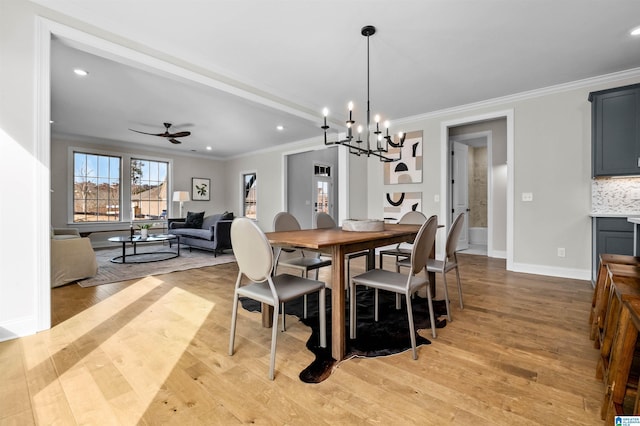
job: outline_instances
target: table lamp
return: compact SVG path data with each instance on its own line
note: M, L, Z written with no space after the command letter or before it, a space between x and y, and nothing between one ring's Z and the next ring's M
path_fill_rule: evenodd
M179 209L180 214L179 218L183 218L183 206L185 201L190 201L190 197L188 191L175 191L173 194L173 200L174 202L178 201L180 204L180 211Z

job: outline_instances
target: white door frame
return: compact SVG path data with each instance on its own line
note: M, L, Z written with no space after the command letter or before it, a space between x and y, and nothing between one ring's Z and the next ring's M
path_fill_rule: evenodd
M441 204L441 217L448 218L450 214L450 205L451 201L448 189L450 178L450 166L448 161L449 155L449 128L457 126L502 118L506 118L507 130L507 192L506 197L507 203L506 252L506 270L513 270L514 249L514 174L513 170L514 164L514 113L513 109L498 111L441 122L441 142L440 146L441 156L441 193L445 198ZM439 252L444 250L444 239L440 239L440 243L438 247ZM448 233L450 222L445 223L446 232Z
M493 252L493 229L494 225L493 220L493 187L492 148L493 144L491 131L484 131L473 133L449 137L449 154L451 151L453 142L458 142L466 145L465 141L484 138L486 142L487 152L487 252L490 257ZM448 186L449 193L445 197L445 202L451 203L451 185ZM447 224L451 224L453 219L450 214L447 218ZM451 205L449 205L446 211L451 212ZM450 156L449 163L450 164Z

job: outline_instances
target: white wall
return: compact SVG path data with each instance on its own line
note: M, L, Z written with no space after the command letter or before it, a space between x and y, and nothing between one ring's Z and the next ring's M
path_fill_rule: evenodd
M512 110L514 118L514 164L510 165L514 184L513 270L574 278L589 279L591 266L591 225L589 216L591 196L591 165L590 104L587 99L590 91L640 82L640 73L636 72L630 77L623 73L616 81L612 81L614 76L582 82L537 93L523 94L489 102L484 105L472 106L404 120L392 130L423 130L424 154L424 183L393 186L394 191L423 191L424 214L440 214L440 205L434 201L434 195L440 195L441 186L440 143L443 123L505 110ZM383 182L383 167L372 162L369 167L368 209L370 217L382 217L381 194L390 189ZM533 192L533 202L521 202L522 192ZM566 258L557 257L558 247L566 248Z
M5 224L2 234L4 243L0 245L0 340L32 333L39 329L37 312L39 304L48 305L49 301L39 299L38 284L40 278L36 260L48 262L48 234L45 248L38 232L42 216L48 222L48 208L44 209L37 198L39 184L38 180L45 165L40 164L35 132L35 69L35 25L31 4L14 0L2 0L0 4L0 144L2 151L0 158L0 221Z

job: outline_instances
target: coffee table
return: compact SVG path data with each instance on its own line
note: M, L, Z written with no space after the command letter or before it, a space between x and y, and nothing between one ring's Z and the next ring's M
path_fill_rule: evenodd
M120 263L124 264L133 263L145 263L162 261L178 257L180 256L180 243L178 235L168 234L159 234L155 235L150 235L145 238L139 235L110 237L108 241L115 243L120 243L122 246L122 255L109 259L114 263ZM177 251L158 251L138 253L137 248L138 244L163 242L176 240L177 246ZM133 253L126 253L127 243L133 247Z

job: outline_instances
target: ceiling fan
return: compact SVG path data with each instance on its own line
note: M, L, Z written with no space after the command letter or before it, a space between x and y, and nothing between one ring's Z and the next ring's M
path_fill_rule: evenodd
M175 133L170 133L169 130L172 125L171 123L166 123L167 122L163 123L165 127L165 132L156 134L154 133L149 133L131 129L128 130L143 134L168 138L171 143L175 144L179 144L182 142L174 138L186 137L192 133L188 131L183 131Z

